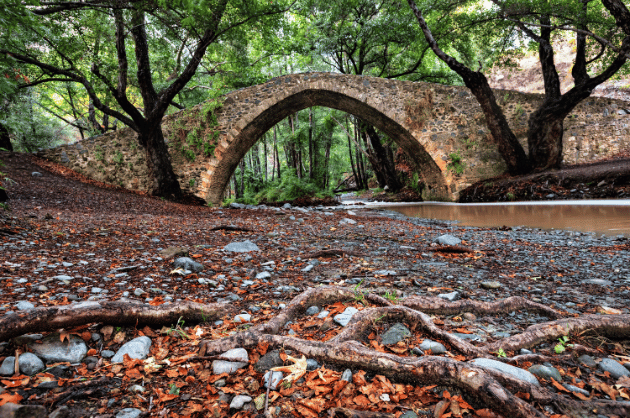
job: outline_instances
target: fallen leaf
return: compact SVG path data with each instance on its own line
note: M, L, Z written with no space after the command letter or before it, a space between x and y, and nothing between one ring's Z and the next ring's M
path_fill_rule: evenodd
M0 394L0 406L1 406L7 403L12 403L19 404L19 403L23 398L23 397L16 393L17 394L11 394L7 392Z
M285 354L287 359L294 363L293 365L289 366L283 366L277 367L270 369L273 371L278 371L290 373L288 376L283 379L288 382L292 382L297 380L301 378L306 372L307 364L307 358L303 355L301 359L294 358Z

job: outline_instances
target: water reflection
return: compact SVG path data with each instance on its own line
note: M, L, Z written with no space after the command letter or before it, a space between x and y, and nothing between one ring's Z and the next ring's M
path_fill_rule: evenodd
M540 202L521 202L509 204L460 204L426 203L409 205L379 206L402 213L406 216L458 221L462 225L483 227L522 226L547 229L562 229L586 232L593 232L606 235L624 235L630 237L630 200L616 200L614 201L602 201Z

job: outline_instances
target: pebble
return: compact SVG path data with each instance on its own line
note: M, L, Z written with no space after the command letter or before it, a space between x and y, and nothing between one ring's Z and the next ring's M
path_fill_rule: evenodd
M263 378L264 386L266 389L269 385L270 390L276 390L277 387L280 383L284 377L283 373L279 371L268 371L264 374Z
M217 375L224 373L232 374L237 370L245 367L248 365L249 359L248 354L246 350L242 348L236 348L227 351L219 356L233 361L219 360L214 360L212 363L213 373Z
M233 252L243 252L260 251L259 247L254 243L249 240L239 242L233 242L227 245L223 249L224 251Z
M410 331L407 327L400 323L397 323L392 326L381 336L383 345L390 345L395 344L412 335Z
M233 322L237 323L246 322L250 322L251 320L251 315L246 313L242 314L239 314L234 317Z
M311 306L306 310L305 314L309 316L311 316L319 313L320 311L319 307L315 306Z
M597 366L597 364L594 359L590 356L586 354L585 354L578 357L578 362L579 362L583 365L588 367L593 368Z
M459 299L460 297L460 293L456 291L454 291L449 293L443 294L442 294L437 295L441 298L451 301L455 301Z
M35 306L33 303L26 301L21 301L16 304L16 308L19 310L29 310L35 308Z
M510 375L521 380L528 382L536 386L540 386L538 379L531 373L523 369L495 360L483 358L477 358L473 360L472 359L471 364L482 368L498 370L499 371Z
M630 378L630 372L620 363L612 359L608 358L603 358L598 365L602 371L609 372L612 377L616 379L625 376Z
M180 268L194 272L200 272L204 270L204 266L200 263L199 263L188 257L180 257L175 259L174 264L174 268Z
M543 365L534 365L529 367L528 371L538 377L549 380L551 378L558 382L562 381L562 376L556 368Z
M258 280L266 279L271 278L271 274L269 272L265 271L264 271L257 274L256 274L255 278Z
M351 369L345 369L341 377L341 380L351 382L352 380L353 373L352 373Z
M135 418L139 417L142 413L143 412L139 409L135 408L125 408L118 412L115 417L118 418Z
M434 241L438 243L438 244L448 246L453 246L458 245L462 242L461 241L460 239L449 234L446 234L439 237Z
M48 362L63 362L78 363L86 356L88 349L83 339L74 335L70 335L62 341L59 333L53 333L41 340L41 343L32 343L28 345L34 354Z
M446 347L440 343L429 339L425 339L420 345L413 350L414 354L420 355L424 355L425 351L430 351L432 355L437 355L446 353L447 351Z
M34 354L29 352L19 355L19 367L20 373L31 376L38 373L43 370L44 370L45 366L41 359ZM0 368L0 375L7 376L11 376L14 374L15 360L15 356L10 356L5 358Z
M243 408L244 404L252 401L253 398L249 397L251 396L242 395L236 395L232 400L230 404L230 408L233 409L239 409Z
M562 386L568 390L574 392L580 393L586 396L589 396L590 394L588 391L573 385L566 383L562 383Z
M149 352L152 343L150 338L146 336L142 336L134 339L124 344L116 353L111 360L112 363L121 363L123 360L124 354L128 354L130 358L135 359L142 359L146 358Z
M354 315L358 312L358 309L357 309L353 307L347 307L343 312L334 316L334 321L338 324L342 326L346 326L350 321Z
M485 281L487 282L482 282L480 286L485 289L497 289L501 287L501 283L497 281Z

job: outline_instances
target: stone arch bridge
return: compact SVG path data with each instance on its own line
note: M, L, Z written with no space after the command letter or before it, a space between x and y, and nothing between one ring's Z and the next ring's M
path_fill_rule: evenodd
M329 73L304 73L277 77L265 83L231 92L219 98L212 104L207 103L167 116L162 126L181 187L213 204L219 203L230 178L243 156L267 130L293 113L312 106L328 107L354 114L388 135L405 151L419 173L420 180L427 185L425 198L447 200L456 198L459 191L476 181L503 173L505 167L491 139L478 103L465 87L452 86ZM134 132L127 128L101 136L43 151L42 155L98 180L132 189L146 190L148 185L147 168ZM565 161L572 162L592 159L630 145L624 129L618 119L624 118L626 128L629 121L621 112L629 103L607 99L591 99L578 107L565 126ZM524 144L527 126L527 116L540 102L541 96L508 91L494 91L517 136ZM458 157L464 162L458 166L448 162Z

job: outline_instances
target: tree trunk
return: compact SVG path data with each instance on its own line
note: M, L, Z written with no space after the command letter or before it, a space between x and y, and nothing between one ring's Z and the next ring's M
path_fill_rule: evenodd
M541 170L553 168L560 168L563 157L563 123L565 115L558 116L548 112L544 105L530 116L528 123L528 136L529 158L534 170Z
M377 133L373 126L361 121L362 134L364 131L366 135L363 140L367 142L368 138L371 149L369 153L370 157L370 162L379 182L379 186L382 188L388 187L390 191L394 192L399 190L403 187L397 177L393 155L390 149L390 152L383 146Z
M310 180L314 179L316 172L315 162L316 162L314 146L313 141L313 115L312 108L309 108L309 117L308 140L308 150L309 164L308 175Z
M179 182L173 170L170 159L170 155L161 130L161 119L158 121L147 123L144 129L139 132L138 137L138 141L145 151L147 164L151 181L149 192L153 195L163 197L172 200L180 200L182 193Z
M475 97L480 105L492 137L498 148L507 166L508 172L512 175L524 174L532 169L528 158L509 125L502 110L499 106L484 74L478 71L474 71L441 50L433 36L421 12L417 7L414 0L407 0L415 15L428 43L435 54L463 79L464 83Z
M10 140L10 135L8 130L1 122L0 125L0 148L1 148L8 151L13 152L13 148L12 144Z

